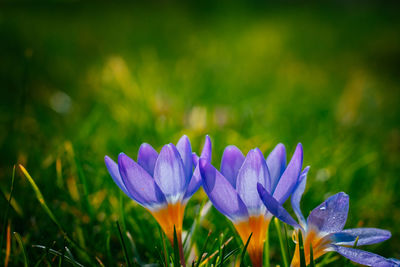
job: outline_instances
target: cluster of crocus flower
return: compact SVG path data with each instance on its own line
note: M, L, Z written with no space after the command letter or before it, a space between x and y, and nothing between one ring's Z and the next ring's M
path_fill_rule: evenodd
M349 247L366 245L378 243L386 240L391 237L391 233L385 230L374 228L365 228L343 229L347 219L349 204L349 199L348 195L342 192L336 194L330 197L312 211L306 221L300 209L300 201L305 185L305 177L304 181L293 194L292 199L292 207L300 223L297 223L290 215L265 189L260 183L257 186L260 196L269 211L280 220L300 231L304 240L304 251L306 264L310 264L310 251L312 246L313 254L313 258L316 259L330 251L335 251L347 258L358 263L369 266L394 266L395 259L387 259L375 254ZM291 266L295 267L300 266L300 256L298 232L295 232L296 247Z
M118 164L106 155L105 162L109 172L115 182L125 194L148 210L155 218L170 241L174 243L174 232L176 232L181 259L181 263L185 265L182 243L182 224L185 207L190 197L202 186L215 208L231 220L244 244L249 238L248 251L253 266L262 267L264 245L270 221L273 216L294 227L296 231L294 237L297 246L290 266L300 266L300 259L297 233L301 232L304 239L304 251L307 265L310 261L310 247L315 259L330 251L335 251L355 262L370 266L400 266L397 259L387 259L375 254L349 247L349 246L373 244L384 241L392 236L389 231L373 228L359 228L343 230L349 207L349 197L344 193L339 193L329 198L311 212L306 221L300 209L300 201L305 188L309 167L302 169L303 161L303 145L298 144L290 162L286 165L286 150L283 144L278 144L266 158L258 148L250 150L245 157L236 146L228 146L224 151L219 172L211 163L211 141L207 135L200 157L193 153L188 136L183 136L176 145L170 144L163 146L159 154L151 145L145 143L141 145L136 162L122 153L118 156ZM290 196L293 211L300 222L296 222L282 206Z
M159 154L151 145L144 143L140 146L136 163L133 159L121 152L118 157L118 164L113 161L110 157L105 156L105 163L110 174L114 181L125 194L148 210L157 221L172 244L174 240L174 231L177 237L181 261L184 265L184 259L182 243L182 224L185 207L189 199L198 189L201 185L201 178L198 166L199 157L192 151L190 142L187 136L183 136L178 142L176 146L171 143L163 146ZM207 161L211 161L211 141L207 135L201 155L201 158Z
M285 147L279 143L266 159L258 148L249 151L245 158L241 152L236 146L228 146L225 150L222 157L220 172L213 167L206 159L200 159L200 168L204 190L215 207L232 221L238 233L245 243L252 232L252 236L248 246L248 252L254 266L262 266L264 242L272 215L264 206L257 192L257 183L263 184L279 203L284 203L292 193L298 182L298 178L307 174L308 167L302 172L303 153L301 144L298 145L291 160L286 167L286 154Z

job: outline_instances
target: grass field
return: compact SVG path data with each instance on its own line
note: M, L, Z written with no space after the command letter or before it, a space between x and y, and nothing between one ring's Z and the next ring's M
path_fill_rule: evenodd
M1 265L6 254L7 226L11 234L9 266L22 266L27 260L30 266L54 266L66 257L54 256L49 249L59 252L86 266L95 265L115 266L126 263L115 221L120 221L129 257L140 263L159 263L162 252L162 241L157 224L148 212L125 196L113 182L104 165L104 154L114 158L122 151L135 159L140 143L147 142L159 149L168 142L176 143L183 133L190 137L194 151L199 153L206 134L210 135L213 145L213 164L218 167L224 147L233 143L244 151L258 146L265 155L279 142L284 142L291 156L298 141L304 145L304 164L311 167L302 206L306 214L330 195L343 190L350 195L350 212L346 227L377 227L390 230L393 236L389 241L365 249L385 256L400 258L400 31L400 19L397 5L335 3L328 6L299 4L295 6L250 4L211 5L206 2L189 6L176 3L171 6L161 1L145 5L65 1L61 2L35 2L0 3L0 149L0 163ZM212 208L198 219L192 243L197 250L201 249L210 229L212 241L224 233L223 241L234 237L228 246L230 250L243 246L228 219ZM11 205L7 218L3 222L11 190L13 164L22 164L34 179L54 217L71 240L65 240L63 233L41 206L30 183L17 167ZM190 201L185 213L184 228L189 231L207 197L201 189ZM271 227L270 256L273 267L282 261L275 229ZM345 261L341 259L330 264L341 267ZM215 250L216 244L207 248L209 254Z

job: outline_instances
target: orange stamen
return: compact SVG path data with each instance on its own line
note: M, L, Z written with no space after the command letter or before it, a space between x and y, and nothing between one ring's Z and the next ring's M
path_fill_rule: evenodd
M304 244L304 251L306 263L308 266L310 263L310 246L312 243L313 252L313 256L314 260L327 253L326 249L331 242L330 242L329 238L325 238L320 236L317 232L311 229L306 234L306 236ZM296 267L300 266L300 258L299 249L298 236L296 233L295 236L297 242L294 256L291 263L291 267Z
M270 220L269 218L266 218L262 215L258 216L250 216L247 221L240 222L235 224L234 225L241 238L244 243L246 243L251 233L253 233L248 246L247 250L251 259L252 263L254 267L262 267L263 259L263 249Z

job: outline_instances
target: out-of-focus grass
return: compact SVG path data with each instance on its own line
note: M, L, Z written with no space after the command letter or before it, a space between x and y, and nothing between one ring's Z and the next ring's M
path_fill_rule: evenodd
M205 134L210 134L213 142L213 163L218 166L224 147L233 143L245 151L256 146L267 154L277 142L283 142L291 155L297 142L302 142L305 150L305 164L312 166L302 207L306 213L331 194L345 190L351 197L348 227L362 226L379 227L392 230L393 239L369 249L385 256L400 257L400 202L399 189L400 157L399 101L400 23L396 6L341 4L337 6L280 6L232 5L228 8L203 4L194 6L157 4L143 6L127 4L71 3L3 4L0 9L0 81L2 96L0 100L0 185L3 196L0 200L1 210L6 207L10 189L13 163L22 163L34 178L48 205L66 232L90 255L90 259L63 241L63 236L41 208L30 186L21 175L17 176L10 213L12 231L20 233L30 263L52 261L51 255L33 245L40 245L60 251L66 246L78 262L91 264L96 256L106 265L125 262L115 223L119 218L123 230L130 232L131 238L126 239L130 256L143 263L158 261L162 243L156 224L149 213L122 195L107 173L103 161L105 153L115 159L121 150L135 158L139 145L143 142L151 143L158 149L165 143L176 142L183 133L191 138L194 150L199 151ZM226 219L212 208L197 230L195 244L200 250L211 228L214 240L222 231L228 239L234 232ZM189 203L185 216L184 227L188 230L205 195L199 191ZM271 232L271 262L280 262L278 238ZM14 243L15 250L9 260L16 265L23 264L22 250Z

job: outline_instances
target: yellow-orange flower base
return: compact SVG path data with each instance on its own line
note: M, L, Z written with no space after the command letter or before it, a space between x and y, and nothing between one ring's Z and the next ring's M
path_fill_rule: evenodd
M246 243L251 233L253 233L248 246L247 250L250 256L252 263L254 267L262 267L263 261L263 254L264 244L270 221L270 218L266 218L262 215L258 216L250 216L247 221L243 221L235 224L234 225L241 238L244 243Z

